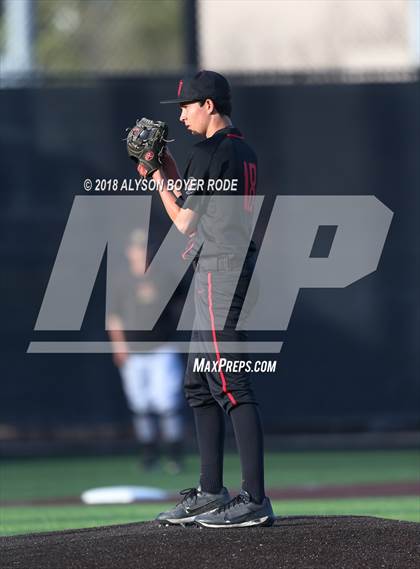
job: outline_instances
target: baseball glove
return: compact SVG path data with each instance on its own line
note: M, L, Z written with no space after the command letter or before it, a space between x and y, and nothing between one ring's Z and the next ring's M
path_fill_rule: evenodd
M168 127L166 123L159 121L154 121L143 117L141 120L137 120L135 126L130 129L126 139L128 155L132 159L138 164L138 171L144 177L150 176L153 172L159 168L162 162L162 155L166 145L168 133Z

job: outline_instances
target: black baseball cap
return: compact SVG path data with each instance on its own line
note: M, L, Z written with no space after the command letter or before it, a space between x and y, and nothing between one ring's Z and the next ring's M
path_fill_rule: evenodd
M222 75L216 72L207 70L201 70L193 76L182 79L178 82L177 98L175 99L160 101L161 104L172 103L176 103L180 104L190 102L199 101L207 99L211 99L216 102L230 100L231 93L229 84L226 78Z

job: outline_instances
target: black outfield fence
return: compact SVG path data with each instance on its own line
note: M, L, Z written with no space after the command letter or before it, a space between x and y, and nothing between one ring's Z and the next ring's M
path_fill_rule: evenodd
M271 332L269 338L285 342L279 355L264 354L264 359L277 358L277 373L256 375L253 382L264 412L265 425L269 432L281 432L415 429L420 427L419 296L420 249L419 232L420 190L420 81L307 84L234 80L234 120L259 155L259 194L264 195L263 214L257 225L257 237L261 239L276 195L375 195L394 215L377 271L345 288L301 289L287 331ZM130 79L100 79L72 85L60 84L0 90L1 239L3 320L2 335L2 396L0 400L0 423L6 436L31 432L47 433L80 425L126 424L128 416L119 378L109 355L34 355L25 353L31 340L50 340L49 332L33 332L35 323L74 197L84 194L83 179L126 178L135 177L122 140L125 128L144 115L169 122L173 153L182 166L194 141L178 121L177 106L160 106L157 101L172 96L177 83L173 77L141 77ZM105 264L104 260L80 333L62 333L65 339L107 340L104 326ZM155 223L165 231L168 225L156 199L153 208Z

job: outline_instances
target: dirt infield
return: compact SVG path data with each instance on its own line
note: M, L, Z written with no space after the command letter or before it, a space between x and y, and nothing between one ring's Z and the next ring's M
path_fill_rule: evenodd
M279 517L272 528L233 529L219 530L193 528L160 527L154 522L133 524L0 538L1 560L1 569L132 569L136 568L155 569L178 569L227 567L233 569L416 569L420 566L420 524L369 517L337 516Z

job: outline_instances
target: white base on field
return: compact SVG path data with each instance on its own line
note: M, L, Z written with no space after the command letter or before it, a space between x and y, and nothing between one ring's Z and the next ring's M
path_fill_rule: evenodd
M167 491L158 488L137 486L113 486L111 487L103 487L86 490L81 496L81 500L87 504L124 504L142 501L166 500L170 495Z

